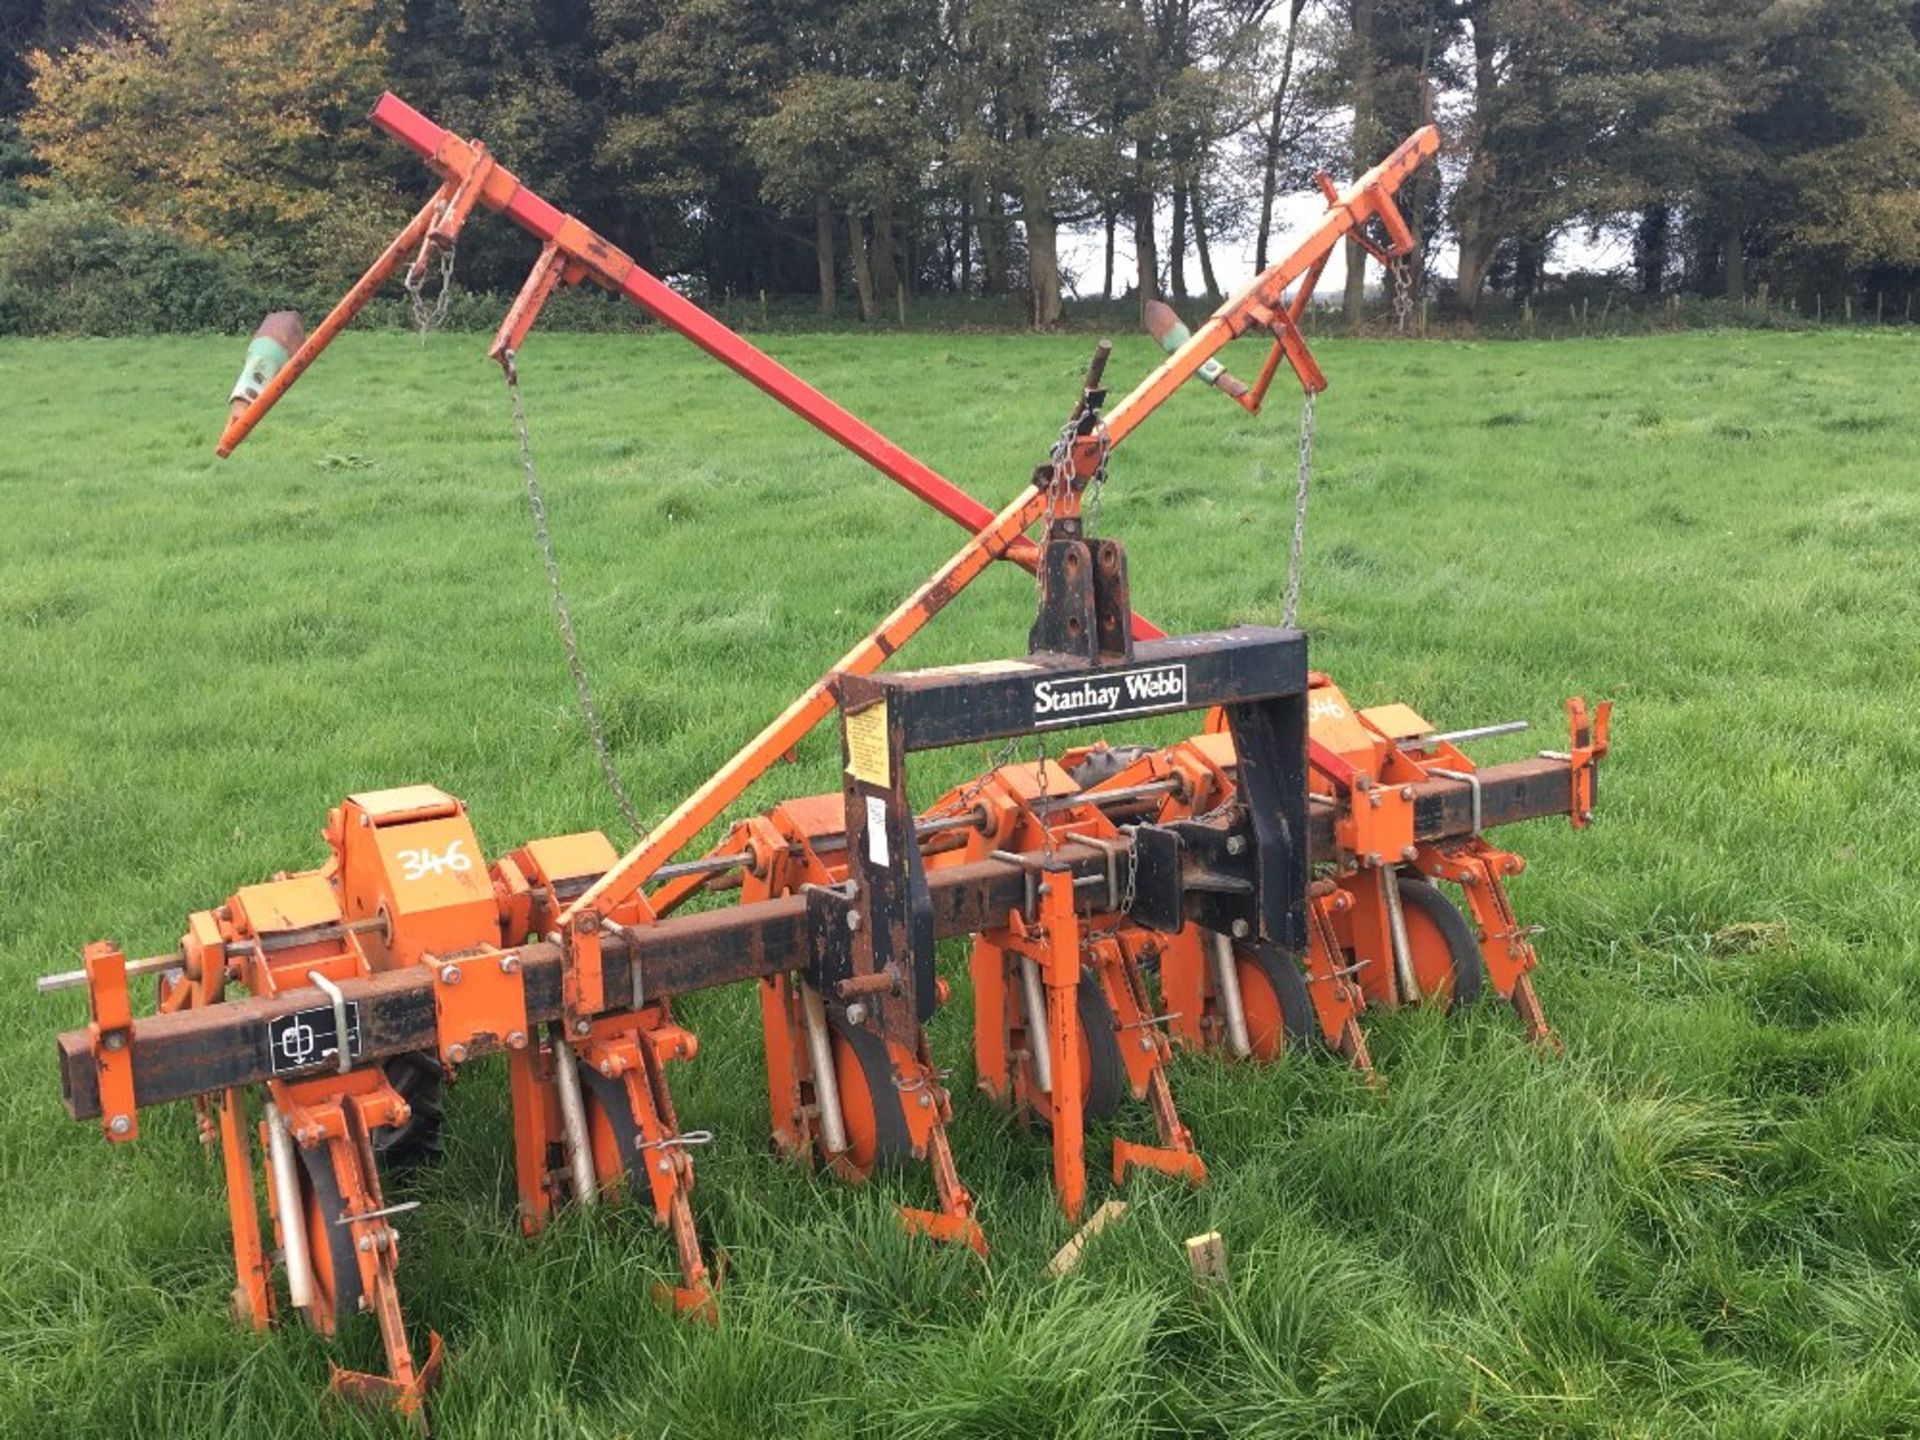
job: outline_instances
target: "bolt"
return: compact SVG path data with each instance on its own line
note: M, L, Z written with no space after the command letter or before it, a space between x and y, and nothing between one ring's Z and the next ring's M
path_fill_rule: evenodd
M451 985L459 983L461 978L461 972L458 966L453 964L447 964L439 971L440 979L444 984Z
M375 1233L374 1239L376 1250L383 1251L387 1249L392 1242L392 1234L384 1227Z
M1412 801L1414 798L1414 788L1410 785L1404 785L1400 791L1400 796L1403 801Z
M673 1167L670 1158L663 1154L659 1159L656 1167L660 1173L667 1174L671 1174Z
M1383 798L1382 794L1376 791L1368 791L1369 804L1373 808L1381 808L1383 802Z
M446 1058L449 1063L457 1065L465 1062L468 1057L468 1049L464 1044L456 1043L447 1047Z
M1378 852L1368 852L1365 858L1365 863L1371 867L1377 868L1383 865L1384 861L1382 855Z
M1244 939L1250 934L1250 927L1244 919L1235 919L1231 924L1231 932L1234 938Z
M1244 837L1239 835L1232 835L1227 838L1226 845L1226 850L1229 855L1236 856L1243 854L1246 848L1246 842Z
M864 1023L868 1014L868 1008L862 1003L856 1002L848 1006L846 1010L846 1017L849 1024L858 1025Z
M517 973L521 967L517 956L509 954L501 957L499 967L502 972L509 975Z
M112 1134L119 1136L123 1136L131 1132L132 1126L130 1117L123 1114L112 1116L109 1128Z
M857 932L860 927L860 912L850 910L846 916L846 927L851 932Z
M408 1123L412 1115L410 1106L403 1102L396 1106L393 1116L393 1124L397 1126L403 1126Z
M1589 809L1581 811L1581 820L1585 823L1591 822L1594 813Z
M603 1077L612 1078L614 1071L614 1067L611 1058L606 1058L600 1062L598 1068L599 1072Z
M1140 1047L1143 1052L1151 1052L1154 1048L1154 1042L1150 1035L1143 1033L1139 1038L1139 1043Z
M577 1020L572 1029L577 1036L585 1036L591 1034L591 1022L585 1018Z
M103 1038L102 1042L107 1051L117 1052L125 1048L126 1042L126 1035L124 1031L115 1030L107 1033Z
M363 1253L370 1253L373 1249L373 1240L371 1236L367 1235L363 1235L359 1239L357 1243L358 1250Z
M921 1108L930 1108L933 1103L931 1095L923 1090L918 1098L918 1103Z
M576 927L582 934L593 934L598 932L601 926L601 917L597 912L589 910L582 913L576 921Z
M527 1042L527 1037L524 1031L518 1030L511 1030L506 1037L509 1048L516 1050L525 1049Z
M1416 860L1418 853L1417 847L1411 844L1402 848L1401 856L1403 860L1410 863Z

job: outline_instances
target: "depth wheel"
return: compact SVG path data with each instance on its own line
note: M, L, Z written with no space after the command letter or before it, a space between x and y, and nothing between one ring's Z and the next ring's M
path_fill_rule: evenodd
M1294 961L1273 947L1235 945L1234 953L1252 1058L1265 1062L1275 1061L1288 1049L1304 1045L1315 1033L1312 1005L1304 976Z
M312 1148L295 1147L301 1164L300 1191L313 1279L312 1320L325 1333L331 1333L360 1312L363 1288L354 1239L348 1226L338 1222L346 1215L329 1145Z
M404 1124L373 1129L369 1139L377 1158L385 1167L398 1168L436 1163L441 1157L445 1073L438 1059L426 1051L404 1053L390 1057L382 1064L387 1081L408 1105L410 1116Z
M877 1169L897 1169L912 1160L912 1143L902 1095L897 1085L886 1041L869 1029L848 1023L842 1015L829 1010L832 1049L848 1148L839 1158L857 1178L864 1180Z
M1080 1063L1083 1122L1090 1122L1110 1116L1119 1108L1124 1069L1113 1011L1094 972L1083 970L1076 988L1077 1050ZM1042 1094L1033 1080L1030 1060L1021 1062L1027 1067L1027 1088L1036 1122L1050 1131L1053 1115L1051 1092ZM1028 1045L1050 1043L1046 1025L1029 1016Z
M607 1077L583 1063L578 1066L590 1145L593 1151L597 1176L624 1175L629 1190L642 1198L650 1197L650 1180L646 1170L644 1138L633 1112L624 1078Z
M1478 1001L1484 985L1484 966L1480 948L1472 929L1459 909L1429 880L1403 872L1397 877L1412 966L1423 1003L1433 1003L1450 1012Z

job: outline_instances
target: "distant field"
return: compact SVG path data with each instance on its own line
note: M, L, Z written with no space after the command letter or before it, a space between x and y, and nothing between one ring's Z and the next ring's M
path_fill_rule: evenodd
M1507 1011L1375 1018L1382 1096L1325 1056L1255 1071L1183 1059L1174 1089L1215 1177L1204 1192L1136 1180L1131 1214L1063 1284L1038 1274L1068 1232L1048 1192L1046 1152L972 1093L965 996L933 1028L956 1091L955 1151L995 1250L989 1266L899 1237L889 1207L925 1178L852 1192L769 1160L757 1017L744 990L689 1000L702 1055L673 1076L683 1123L713 1130L694 1199L705 1238L729 1266L718 1330L675 1324L646 1299L671 1262L665 1240L633 1212L570 1217L532 1246L517 1238L504 1071L478 1065L453 1095L445 1164L400 1186L407 1316L446 1337L451 1368L433 1411L441 1436L1574 1435L1860 1436L1920 1433L1920 615L1920 337L1856 332L1524 344L1326 342L1303 612L1315 656L1362 704L1404 699L1445 727L1529 717L1537 732L1484 748L1489 760L1562 744L1565 694L1618 701L1598 824L1510 832L1531 863L1516 892L1523 919L1543 923L1541 993L1567 1054L1531 1053ZM60 1112L51 1036L85 1018L77 993L38 999L28 982L107 934L141 955L173 946L186 915L275 870L317 864L324 811L348 791L428 780L466 798L490 855L532 836L618 824L575 715L517 473L506 399L478 336L344 338L231 462L210 455L242 346L233 340L0 342L0 1436L353 1435L366 1423L317 1403L329 1349L297 1324L263 1342L226 1321L230 1265L220 1178L184 1111L151 1113L139 1144L113 1149ZM959 544L960 533L673 337L538 336L525 350L524 390L575 614L630 787L658 817ZM1169 628L1279 617L1297 435L1291 398L1259 421L1199 392L1180 396L1119 451L1100 522L1129 543L1136 602ZM791 337L775 353L984 500L1013 495L1071 404L1087 337ZM921 661L985 658L1024 647L1031 585L1014 570L984 579L908 651ZM1177 1242L1209 1227L1226 1237L1233 1293L1196 1296ZM821 733L754 798L832 788L837 742ZM1150 342L1122 338L1109 373L1124 383L1151 364ZM983 761L955 753L919 769L930 790ZM344 1349L375 1363L371 1322Z

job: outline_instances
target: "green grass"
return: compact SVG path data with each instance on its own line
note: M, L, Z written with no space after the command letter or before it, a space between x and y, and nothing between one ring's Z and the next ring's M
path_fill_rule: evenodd
M1183 1059L1174 1088L1215 1176L1202 1193L1138 1180L1130 1215L1059 1285L1038 1273L1068 1231L1050 1200L1045 1151L972 1095L964 999L935 1024L935 1053L957 1068L956 1153L995 1247L990 1266L901 1238L889 1207L925 1180L853 1192L770 1161L752 996L716 991L683 1006L704 1047L674 1078L683 1122L716 1131L694 1197L705 1237L729 1262L719 1329L675 1324L646 1299L671 1262L665 1240L635 1213L569 1217L534 1245L516 1236L504 1074L478 1065L454 1093L445 1165L405 1183L403 1294L414 1333L443 1332L451 1361L435 1417L444 1436L1147 1434L1855 1436L1920 1433L1920 885L1915 884L1920 634L1920 341L1832 332L1503 345L1327 343L1304 608L1315 656L1363 704L1401 698L1447 727L1524 716L1541 728L1487 758L1560 743L1563 695L1614 696L1619 708L1597 826L1511 832L1532 865L1515 889L1523 918L1545 924L1540 990L1567 1054L1533 1054L1510 1014L1380 1016L1371 1027L1384 1095L1322 1056L1255 1071ZM328 1349L297 1325L264 1340L232 1327L221 1181L183 1109L150 1113L138 1145L112 1148L59 1111L51 1035L84 1019L78 994L36 998L28 983L104 933L148 954L240 884L319 860L322 815L346 791L426 779L465 797L491 855L530 836L617 824L575 717L516 472L505 398L474 337L344 339L233 462L210 457L236 342L0 342L0 1166L0 1435L352 1435L368 1424L318 1403ZM545 337L527 347L524 385L576 615L629 784L657 817L958 544L959 533L672 337ZM1141 609L1174 628L1278 616L1296 443L1290 403L1257 421L1200 392L1180 396L1118 453L1102 522L1128 541ZM1070 404L1086 339L790 337L775 353L985 499L1013 493ZM983 579L909 652L924 662L1000 655L1023 645L1031 591L1014 571ZM1232 1294L1196 1296L1177 1242L1211 1226L1226 1237ZM819 734L756 797L831 788L835 742ZM981 763L962 752L917 767L929 790ZM1111 374L1144 372L1148 344L1123 339ZM369 1325L342 1348L362 1365L378 1357Z

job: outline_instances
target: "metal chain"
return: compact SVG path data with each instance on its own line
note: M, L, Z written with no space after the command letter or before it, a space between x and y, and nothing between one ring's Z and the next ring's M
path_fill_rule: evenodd
M581 714L585 722L603 775L630 829L638 836L647 833L618 772L583 662L566 595L563 590L543 494L537 479L513 354L510 350L503 358L508 391L518 439L528 501L550 589L554 612Z
M1093 536L1108 475L1108 459L1112 446L1111 438L1104 421L1097 426L1098 458L1095 472L1089 483L1085 507L1084 533L1089 539Z
M1296 493L1287 585L1283 607L1283 625L1290 628L1296 626L1303 567L1303 549L1311 475L1316 393L1308 389L1304 395L1298 456Z
M408 295L413 319L423 345L432 331L444 323L450 308L456 245L449 245L439 250L439 286L437 295L430 303L425 296L429 267L416 261L402 279ZM421 258L425 257L428 250L437 247L430 236L422 241Z
M1016 735L1008 740L990 760L986 769L973 781L958 793L951 802L937 807L927 818L941 818L962 813L970 806L999 770L1016 758L1020 737Z
M1393 259L1391 269L1393 284L1392 302L1397 330L1404 337L1410 330L1414 306L1411 279L1411 269L1405 255L1396 255Z
M1048 810L1049 790L1048 757L1044 733L1036 735L1038 755L1038 772L1035 810L1039 818L1043 840L1043 855L1048 860L1052 859L1055 849Z

